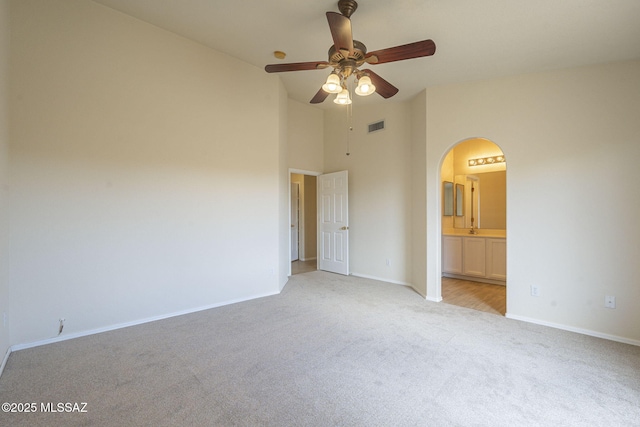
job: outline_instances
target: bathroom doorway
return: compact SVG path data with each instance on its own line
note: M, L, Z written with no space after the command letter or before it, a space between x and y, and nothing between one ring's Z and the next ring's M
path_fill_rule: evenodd
M302 171L290 171L291 201L291 230L290 234L291 240L291 268L290 275L299 274L317 270L317 175Z
M450 149L443 160L440 171L442 195L441 200L441 242L442 266L441 293L443 302L502 315L506 313L507 276L506 267L506 156L497 144L485 138L471 138L460 142Z

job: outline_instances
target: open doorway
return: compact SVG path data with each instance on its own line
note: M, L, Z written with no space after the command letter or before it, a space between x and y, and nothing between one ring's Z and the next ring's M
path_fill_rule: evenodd
M291 241L290 247L291 261L291 268L290 275L298 274L317 270L317 174L300 171L293 171L290 173L291 229L290 235Z
M506 313L507 276L506 271L506 165L505 156L500 147L490 140L482 138L472 138L458 143L446 154L440 169L442 195L441 200L442 230L441 250L442 266L441 293L443 302L502 315Z

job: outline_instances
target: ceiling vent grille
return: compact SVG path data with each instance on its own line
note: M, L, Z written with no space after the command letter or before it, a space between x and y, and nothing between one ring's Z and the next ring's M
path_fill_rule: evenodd
M383 130L385 129L385 121L383 120L376 122L368 125L368 133L370 133Z

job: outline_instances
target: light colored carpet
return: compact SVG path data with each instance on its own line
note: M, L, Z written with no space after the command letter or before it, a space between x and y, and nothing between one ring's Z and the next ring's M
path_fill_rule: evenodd
M282 294L110 332L12 353L0 381L0 402L87 402L87 413L0 413L1 426L190 426L629 426L640 425L640 348L522 322L456 306L428 302L407 287L316 271L291 277Z

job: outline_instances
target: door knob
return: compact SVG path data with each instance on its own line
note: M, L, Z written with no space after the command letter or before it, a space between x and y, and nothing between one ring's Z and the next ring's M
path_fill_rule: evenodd
M344 226L339 229L341 230L348 230L348 227L346 226Z

